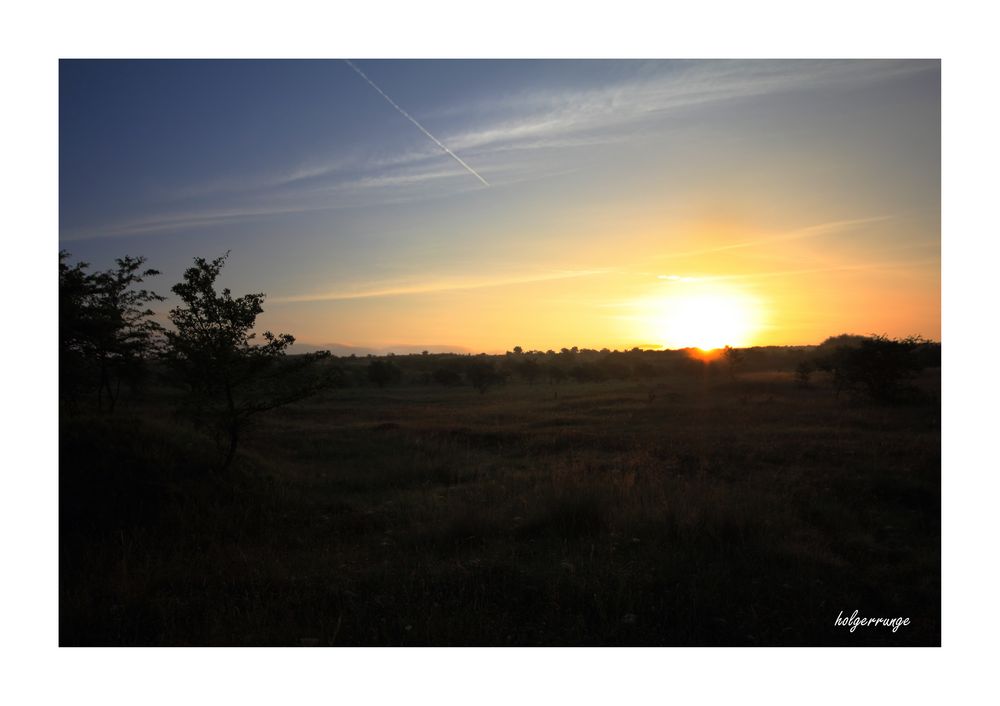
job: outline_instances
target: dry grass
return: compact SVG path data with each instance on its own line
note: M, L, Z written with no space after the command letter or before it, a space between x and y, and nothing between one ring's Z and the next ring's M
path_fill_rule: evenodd
M838 400L825 388L797 389L788 375L764 374L719 384L677 379L650 384L513 385L481 395L470 388L350 388L264 417L239 455L236 482L208 479L212 446L192 431L164 422L162 409L141 410L137 419L63 421L62 436L61 640L62 644L497 645L661 645L940 644L940 423L937 403L884 408ZM838 611L911 617L908 630L847 633L832 626Z

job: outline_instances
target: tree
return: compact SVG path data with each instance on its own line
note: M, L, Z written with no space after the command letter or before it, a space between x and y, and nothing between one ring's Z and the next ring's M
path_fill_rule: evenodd
M145 279L160 274L156 269L142 269L145 258L128 256L116 259L116 268L97 273L87 273L88 264L82 262L70 267L65 261L69 255L64 250L60 254L60 357L63 370L64 393L72 399L80 388L90 384L96 386L99 410L103 411L106 399L108 413L114 411L123 380L135 386L144 373L146 361L160 351L164 328L154 320L150 304L165 299L154 292L138 287Z
M567 376L567 373L564 367L560 364L556 362L546 363L544 367L544 372L551 383L558 384L565 380Z
M62 250L59 255L59 360L60 396L74 405L80 391L86 386L91 359L91 317L89 311L89 302L93 289L92 276L86 272L89 263L79 262L72 266L65 263L70 254Z
M440 385L450 387L462 385L462 378L460 373L451 367L439 367L433 372L432 377L435 383Z
M95 304L102 326L98 328L98 336L95 342L99 363L98 405L100 409L106 392L109 403L109 411L113 412L123 379L135 386L144 373L147 360L160 352L164 327L151 318L155 315L149 304L162 301L164 297L146 289L136 288L148 277L159 275L159 271L150 268L141 269L146 261L144 257L126 257L116 259L117 268L95 275L96 291ZM112 390L112 379L116 384Z
M466 370L466 375L470 384L474 387L483 395L490 386L506 382L505 377L496 367L492 360L488 360L483 356L475 360L470 361L467 365Z
M518 374L527 381L529 385L533 385L541 374L542 370L541 365L533 358L524 358L516 367Z
M819 368L832 373L838 396L841 391L859 392L878 402L897 402L913 392L912 386L908 384L924 367L924 360L919 354L927 342L919 336L911 336L900 339L893 339L883 335L872 335L837 345L834 350L819 361Z
M221 470L230 468L242 433L254 415L304 398L334 383L333 369L318 375L309 375L314 364L329 357L328 350L286 358L286 350L294 341L294 336L264 331L262 344L254 344L256 317L263 312L264 293L253 293L234 298L228 288L216 293L215 284L229 252L211 261L195 257L195 265L184 272L183 280L172 288L182 303L170 311L169 317L176 330L167 332L168 348L167 357L172 368L188 386L189 392L184 408L198 424L206 424L226 448Z
M730 378L735 380L736 372L737 367L741 366L745 361L745 356L744 351L726 345L724 349L723 356L729 371Z
M809 387L812 373L816 370L815 364L809 360L803 360L798 363L795 372L795 380L797 385L804 388Z
M370 381L378 385L379 388L383 388L387 384L391 384L398 383L402 377L402 370L391 361L377 359L373 359L369 364L367 374Z

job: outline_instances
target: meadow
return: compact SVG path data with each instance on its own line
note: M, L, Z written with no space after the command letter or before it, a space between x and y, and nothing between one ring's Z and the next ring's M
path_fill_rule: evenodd
M171 391L160 387L110 415L63 414L60 427L60 643L66 645L530 646L639 645L940 645L940 436L939 368L922 373L920 401L889 406L835 393L822 376L804 388L787 372L745 372L734 378L687 375L589 383L510 382L487 390L419 384L344 387L261 415L225 475L212 470L217 451L210 438L171 414ZM835 618L858 611L861 616L910 618L901 629L835 627Z

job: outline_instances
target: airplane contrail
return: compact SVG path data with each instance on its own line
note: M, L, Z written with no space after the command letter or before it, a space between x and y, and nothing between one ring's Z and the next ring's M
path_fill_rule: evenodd
M343 60L362 78L384 98L391 105L401 114L411 122L424 134L446 153L451 157L486 186L490 186L489 182L471 167L449 148L436 138L417 121L396 103L383 91L363 72L353 63L348 59Z

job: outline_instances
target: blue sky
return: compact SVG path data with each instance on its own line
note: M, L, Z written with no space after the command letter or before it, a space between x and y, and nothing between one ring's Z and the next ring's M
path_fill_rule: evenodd
M376 349L434 346L479 350L525 347L667 345L656 309L681 279L733 283L764 312L749 343L808 343L845 330L940 336L940 65L935 61L357 61L356 65L406 112L490 183L485 186L410 122L343 61L324 61L62 61L60 67L60 247L100 267L122 254L144 255L165 274L154 285L165 293L192 258L232 251L224 282L236 291L267 291L263 324L316 344L342 343Z

